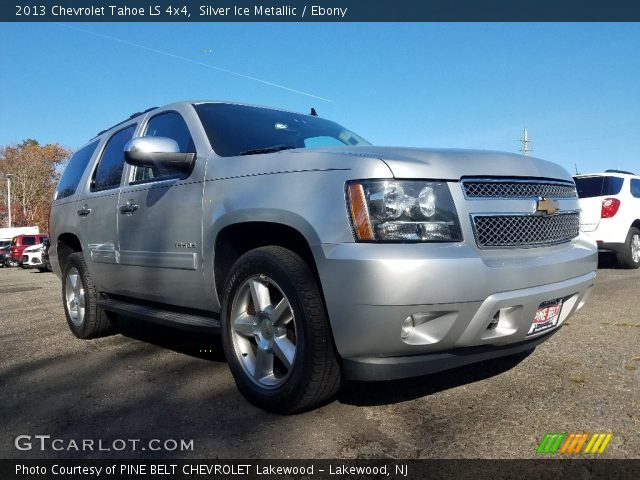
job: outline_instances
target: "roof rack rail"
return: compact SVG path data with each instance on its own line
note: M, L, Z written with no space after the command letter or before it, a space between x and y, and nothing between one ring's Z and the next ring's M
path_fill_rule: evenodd
M152 107L143 111L134 113L128 117L128 118L109 127L108 128L101 131L97 134L96 134L94 138L95 138L101 135L107 131L132 119L136 117L144 114L156 109L157 107Z
M619 173L624 174L635 175L635 173L629 171L614 169L608 169L604 171L606 172L604 173Z

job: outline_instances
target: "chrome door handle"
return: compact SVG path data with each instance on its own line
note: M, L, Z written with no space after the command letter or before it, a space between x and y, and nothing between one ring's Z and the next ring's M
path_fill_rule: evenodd
M136 204L131 200L130 199L127 203L119 207L120 212L123 214L131 214L137 210L139 208L137 204Z
M83 207L77 210L77 215L83 217L85 217L91 213L91 209L86 205L83 206Z

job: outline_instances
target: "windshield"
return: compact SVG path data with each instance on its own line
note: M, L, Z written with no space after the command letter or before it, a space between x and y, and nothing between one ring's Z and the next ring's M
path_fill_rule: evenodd
M624 180L623 178L612 176L595 176L591 177L574 177L579 198L588 198L602 196L615 195L620 193Z
M313 148L317 147L371 145L366 140L336 123L322 118L258 107L219 103L203 103L194 105L215 153L224 157L274 152L291 148Z

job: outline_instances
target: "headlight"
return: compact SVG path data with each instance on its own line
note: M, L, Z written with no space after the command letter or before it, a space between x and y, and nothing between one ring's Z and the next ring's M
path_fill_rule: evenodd
M348 208L357 241L388 241L435 242L454 242L463 240L458 217L448 186L443 182L433 181L364 180L347 182L347 192Z

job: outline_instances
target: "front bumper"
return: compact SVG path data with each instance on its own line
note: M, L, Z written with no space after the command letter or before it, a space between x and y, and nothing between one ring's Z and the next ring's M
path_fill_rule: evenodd
M547 332L528 335L536 311L544 301L563 299L558 327L582 305L594 283L597 254L594 242L577 239L573 243L523 252L485 252L481 258L476 250L464 244L403 244L399 245L363 244L322 245L315 253L322 286L337 349L344 361L345 373L352 378L383 379L407 377L437 371L533 348L548 336ZM403 322L411 316L418 321L408 338L401 337ZM481 348L479 352L461 354L462 349Z
M36 255L23 255L22 259L21 264L24 267L31 267L42 266L43 264L40 256Z
M346 378L353 380L366 381L381 381L414 377L431 374L450 369L533 350L537 346L552 336L558 330L556 329L523 342L505 346L482 346L461 348L439 353L398 357L343 359L343 372Z

